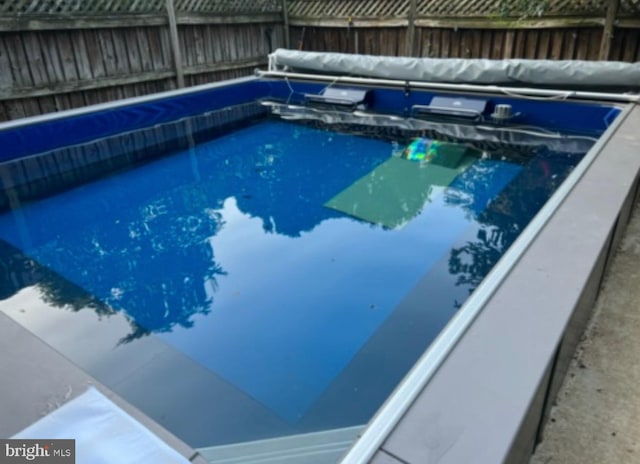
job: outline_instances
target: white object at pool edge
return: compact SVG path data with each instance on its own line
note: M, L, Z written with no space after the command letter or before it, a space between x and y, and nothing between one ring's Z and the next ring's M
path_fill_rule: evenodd
M158 464L189 464L188 460L166 444L140 423L112 402L94 387L90 387L86 392L57 409L12 437L26 439L76 439L76 464L129 464L153 463Z

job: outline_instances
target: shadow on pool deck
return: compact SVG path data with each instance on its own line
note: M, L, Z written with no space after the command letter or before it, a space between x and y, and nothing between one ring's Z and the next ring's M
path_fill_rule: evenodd
M608 463L623 464L640 462L640 202L635 207L630 223L609 271L606 276L590 322L577 349L544 431L544 437L529 464L592 464Z

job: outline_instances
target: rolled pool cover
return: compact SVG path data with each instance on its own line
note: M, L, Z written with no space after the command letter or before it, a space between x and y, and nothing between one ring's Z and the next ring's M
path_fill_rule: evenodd
M517 59L500 60L480 59L451 59L375 56L340 53L309 52L284 49L278 49L269 56L270 68L286 68L294 71L371 77L384 79L455 83L490 84L526 84L559 87L575 86L618 87L640 87L640 62L635 63L575 60L539 60Z

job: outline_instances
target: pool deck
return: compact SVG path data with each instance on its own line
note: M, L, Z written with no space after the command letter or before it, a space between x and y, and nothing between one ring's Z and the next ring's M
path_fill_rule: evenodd
M574 464L603 463L628 464L640 462L640 284L640 205L636 205L631 221L604 282L591 319L578 347L545 428L542 440L529 464Z

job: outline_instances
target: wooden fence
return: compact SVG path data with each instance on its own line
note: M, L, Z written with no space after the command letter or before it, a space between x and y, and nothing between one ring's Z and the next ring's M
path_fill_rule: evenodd
M568 59L640 61L640 0L456 0L290 0L288 14L292 45L297 48L318 51L337 51L381 55L404 55L420 57Z
M173 2L162 0L99 0L95 1L77 0L6 0L0 3L0 120L12 119L172 89L182 85L188 86L251 74L256 67L265 67L269 51L285 45L281 1L235 0L177 0Z
M219 0L0 0L0 120L12 119L118 99L251 74L256 67L265 67L267 54L275 48L287 46L309 50L354 52L367 54L478 58L603 59L640 62L640 0Z
M414 55L423 57L478 58L503 59L516 58L545 59L576 59L595 60L599 59L602 36L602 28L592 27L559 27L539 29L463 29L451 27L422 27L416 29ZM361 53L375 55L388 55L397 56L405 54L407 35L406 29L397 27L365 27L353 29L330 27L305 27L293 26L291 31L292 43L306 50ZM633 62L640 61L640 29L619 29L612 40L608 60Z

